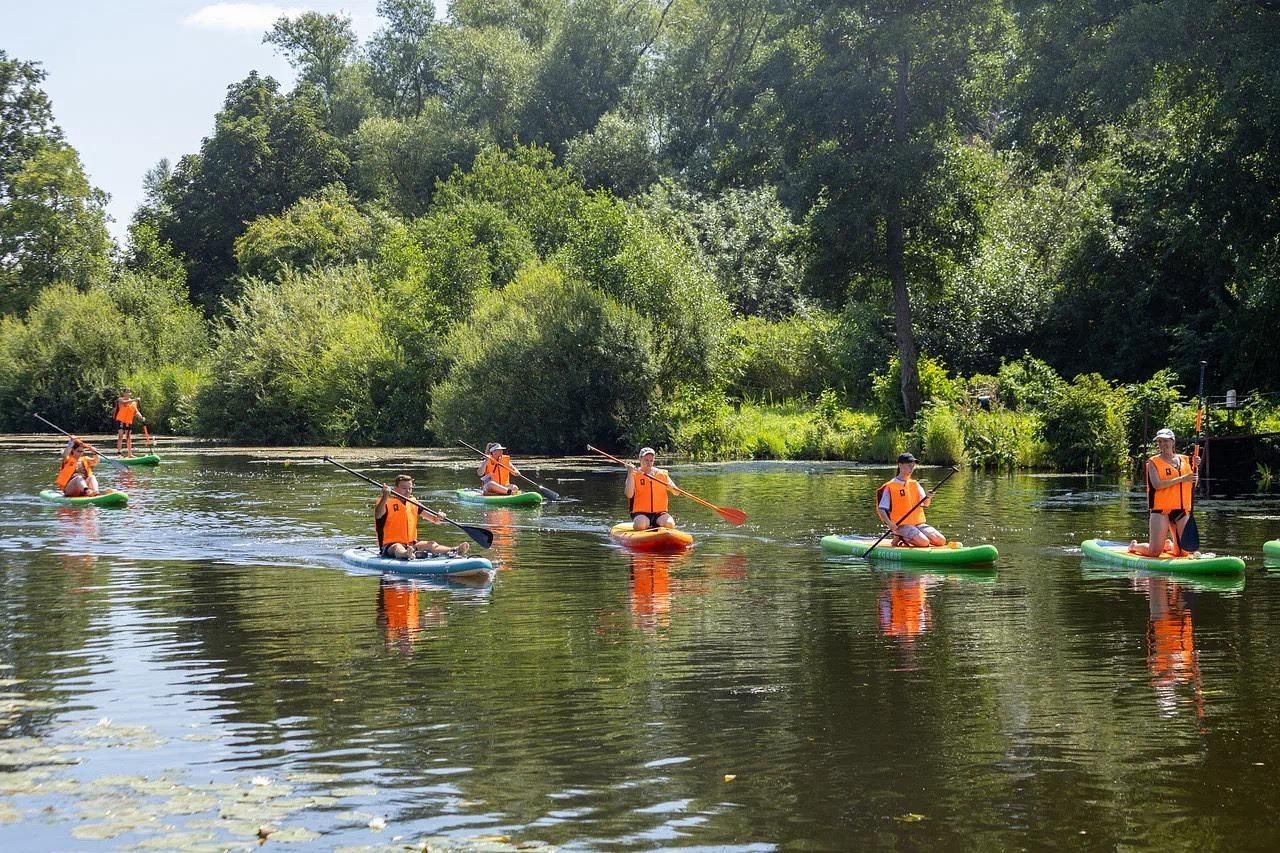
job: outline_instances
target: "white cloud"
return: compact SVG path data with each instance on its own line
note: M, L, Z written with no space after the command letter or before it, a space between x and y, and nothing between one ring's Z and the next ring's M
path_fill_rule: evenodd
M307 9L296 7L281 7L273 4L255 3L216 3L203 7L187 17L183 22L186 26L205 29L226 30L245 30L261 32L269 29L281 16L296 17L304 13Z

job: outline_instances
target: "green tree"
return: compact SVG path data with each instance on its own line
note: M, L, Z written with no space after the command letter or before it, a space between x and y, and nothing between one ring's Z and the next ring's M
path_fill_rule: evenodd
M105 194L90 184L75 150L64 143L46 143L27 158L12 176L8 201L0 206L0 313L24 312L42 288L59 281L83 288L107 277L111 242L106 229Z
M512 285L484 297L470 322L452 335L447 350L456 354L447 376L433 391L435 434L444 440L502 434L507 442L531 452L577 452L588 442L620 444L648 412L654 376L651 342L643 319L585 283L564 277L554 266L528 266Z
M787 192L812 207L809 220L814 256L809 273L819 287L842 298L851 280L878 288L887 282L893 305L905 411L913 417L922 404L911 290L932 287L944 267L963 258L972 247L978 211L967 196L962 174L944 168L962 133L979 131L990 112L1009 42L1008 16L1002 3L991 0L946 3L825 0L795 8L786 38L773 47L773 55L763 66L751 129L762 139L778 140L764 145L756 158L781 164L788 183Z
M656 155L649 140L649 134L643 117L626 118L614 111L602 116L594 129L569 140L566 146L565 163L582 177L586 188L606 188L620 197L632 196L654 183L659 175Z
M354 54L358 42L349 17L342 14L325 14L309 11L295 17L281 16L264 36L263 43L272 45L279 52L285 55L298 73L300 79L317 85L324 94L328 103L337 91L340 72L346 63Z
M724 338L730 315L728 304L693 249L679 239L670 236L643 215L601 191L593 195L572 223L572 235L558 256L570 276L586 281L645 318L654 343L659 383L664 391L671 394L682 384L712 386L720 383Z
M374 222L359 211L342 185L334 183L315 195L304 198L279 215L258 217L235 241L234 252L242 274L268 280L276 278L286 267L301 271L313 266L319 267L348 265L360 260L372 260L377 254Z
M40 86L47 75L39 63L10 59L5 50L0 50L0 205L7 204L12 194L12 180L26 161L47 144L62 142L62 130L55 124L51 103Z
M307 85L287 97L280 95L276 81L253 74L230 88L223 109L216 118L214 135L205 139L198 154L184 156L162 189L163 203L156 208L160 238L173 246L186 264L192 299L212 312L223 297L232 293L232 277L235 271L233 244L249 222L263 215L277 214L304 197L346 177L350 165L337 140L324 130L320 117L321 108Z
M790 221L790 213L779 201L775 187L765 186L752 189L729 188L717 194L704 195L689 191L670 179L664 179L640 200L648 215L701 251L704 260L737 314L745 316L761 315L775 320L788 316L800 309L803 263L800 254L802 230Z
M458 120L441 99L433 97L427 99L416 116L407 119L371 118L364 121L349 142L353 155L354 183L362 197L378 200L406 218L419 216L427 211L434 195L437 182L448 177L457 168L468 169L482 146L482 136L476 129Z
M575 0L568 5L551 40L541 54L520 124L526 139L562 151L566 142L593 129L602 116L618 105L659 34L673 0Z
M536 58L530 47L516 31L502 27L458 28L453 27L440 34L441 66L440 75L446 101L456 121L479 129L491 140L501 143L509 143L520 136L520 117L530 93Z
M379 437L383 419L395 415L381 406L398 359L397 347L384 330L389 306L374 286L366 265L295 272L287 269L274 284L251 278L218 329L212 359L212 379L200 394L198 428L203 434L274 443L324 442L333 444L368 443Z
M434 38L436 28L434 3L429 0L378 0L377 11L387 24L373 36L366 48L371 74L371 85L374 93L384 105L388 114L402 118L420 116L428 98L439 93L439 54Z
M534 50L541 49L554 32L557 21L561 18L569 4L569 0L452 0L449 5L450 15L457 25L466 28L504 27L513 29Z

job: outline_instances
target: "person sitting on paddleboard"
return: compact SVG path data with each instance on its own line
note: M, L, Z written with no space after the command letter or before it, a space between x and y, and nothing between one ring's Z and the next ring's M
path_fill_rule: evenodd
M520 493L520 488L509 483L511 475L521 473L511 462L510 457L502 452L507 449L498 442L490 442L486 447L486 457L477 470L481 480L481 493L485 495L512 495Z
M1162 428L1156 433L1155 440L1159 453L1149 459L1144 467L1149 513L1149 541L1140 544L1135 540L1130 543L1130 551L1143 556L1159 557L1168 546L1168 541L1172 535L1172 552L1175 557L1187 554L1180 546L1181 538L1190 517L1189 513L1192 503L1192 491L1198 480L1198 474L1188 457L1175 452L1175 435L1170 428Z
M878 488L876 510L883 524L892 531L893 545L905 545L915 547L942 546L947 544L946 538L937 530L926 523L924 508L930 504L934 492L926 492L922 485L911 478L918 460L908 452L900 455L897 463L898 475Z
M124 388L121 396L116 399L113 415L117 432L117 455L123 455L127 457L133 457L132 442L132 430L135 419L139 422L145 424L146 420L140 413L138 408L140 400L132 398L130 388ZM122 454L122 443L128 451Z
M411 560L418 557L454 554L462 555L469 552L470 544L463 542L455 546L448 546L429 540L419 540L417 527L420 514L419 506L406 499L412 498L413 480L409 475L398 475L393 486L383 485L383 491L374 506L375 527L380 556L402 560ZM442 525L446 514L428 511L427 519L433 523Z
M668 490L676 487L666 470L655 467L656 452L651 447L643 447L639 453L640 467L630 466L624 489L629 502L629 509L634 531L647 530L653 525L671 529L675 528L674 520L668 511Z
M99 458L96 454L89 452L78 438L72 437L68 442L62 453L62 463L55 484L66 497L91 497L100 494L98 482L92 468L97 464Z

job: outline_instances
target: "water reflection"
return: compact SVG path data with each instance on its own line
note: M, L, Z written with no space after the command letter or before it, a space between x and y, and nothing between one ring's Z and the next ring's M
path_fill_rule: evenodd
M882 636L899 639L905 646L910 647L918 637L930 630L932 623L932 614L928 600L928 590L938 582L933 575L901 573L891 573L886 575L877 600L878 620Z
M1166 577L1136 577L1134 586L1146 594L1149 604L1149 616L1146 638L1148 671L1163 716L1172 717L1177 715L1179 687L1190 687L1196 720L1204 730L1205 702L1195 641L1192 611L1186 590L1177 582Z
M512 509L492 508L485 511L483 524L493 532L493 541L487 554L498 570L505 570L514 568L516 564L515 553L517 538L516 518Z
M669 555L630 553L629 558L630 563L629 582L629 607L633 627L644 632L652 633L670 626L671 597L671 568L686 557L683 555Z

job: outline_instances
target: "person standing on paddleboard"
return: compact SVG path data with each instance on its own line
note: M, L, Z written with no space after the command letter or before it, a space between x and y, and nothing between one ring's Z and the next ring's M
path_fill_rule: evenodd
M486 447L486 457L476 471L481 479L481 495L518 495L522 490L509 482L512 474L521 474L511 462L510 456L504 453L506 448L498 442L490 442Z
M913 454L906 452L898 456L897 475L878 489L876 495L876 511L882 522L893 533L893 544L915 547L943 546L947 544L946 537L926 522L924 509L931 501L934 492L926 492L922 485L911 477L918 461Z
M420 514L419 506L406 499L412 498L413 480L409 475L398 475L393 486L383 485L383 491L374 506L375 530L381 556L401 560L410 560L420 557L456 554L463 555L469 552L470 544L466 541L454 546L447 546L431 540L419 540L417 527ZM432 523L443 524L445 519L445 513L429 513L427 517Z
M132 432L135 419L145 425L146 420L139 411L140 400L132 398L130 388L124 388L121 396L116 399L113 414L113 418L117 432L117 456L123 455L130 458L134 456L132 448ZM122 453L122 443L125 447L127 452Z
M1144 467L1149 515L1149 541L1141 544L1135 540L1130 543L1130 551L1141 556L1158 557L1166 550L1168 540L1172 537L1172 555L1178 557L1187 555L1180 545L1182 535L1188 523L1194 485L1198 482L1198 474L1188 457L1175 452L1175 434L1167 426L1156 433L1155 439L1159 453L1149 459Z
M654 526L675 529L675 522L668 510L669 497L668 490L676 487L666 470L655 467L656 453L653 448L645 447L639 451L640 467L628 465L629 472L624 487L624 493L629 502L629 509L634 531L642 531Z

